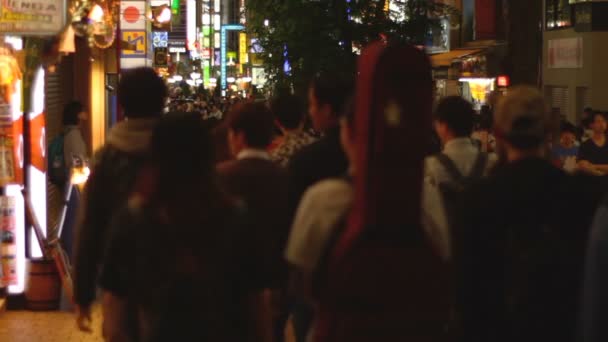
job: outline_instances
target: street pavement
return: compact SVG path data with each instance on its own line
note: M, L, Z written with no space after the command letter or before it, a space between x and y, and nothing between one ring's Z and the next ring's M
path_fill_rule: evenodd
M76 328L74 313L63 311L36 312L28 311L7 311L0 313L0 341L5 342L102 342L101 331L101 311L98 307L94 312L94 330L92 334L82 333Z
M94 330L92 334L82 333L76 328L74 314L70 312L62 311L35 312L31 311L10 311L0 312L0 342L103 342L101 335L101 326L102 320L101 309L96 306L93 315L93 326ZM287 342L294 342L293 332L290 324L286 332Z

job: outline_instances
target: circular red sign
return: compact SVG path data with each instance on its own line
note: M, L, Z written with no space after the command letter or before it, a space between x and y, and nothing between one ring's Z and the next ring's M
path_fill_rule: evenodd
M129 23L134 23L138 21L140 16L140 12L139 11L136 7L130 6L125 9L123 15L125 20Z

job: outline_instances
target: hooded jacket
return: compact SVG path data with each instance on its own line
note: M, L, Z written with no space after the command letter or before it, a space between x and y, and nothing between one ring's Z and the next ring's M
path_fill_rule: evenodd
M95 299L97 274L99 265L104 252L111 218L125 203L135 183L139 171L147 160L150 141L158 119L132 119L118 123L112 128L107 139L106 145L99 150L95 156L91 174L85 188L80 222L77 232L74 265L74 297L77 304L86 307L92 304Z

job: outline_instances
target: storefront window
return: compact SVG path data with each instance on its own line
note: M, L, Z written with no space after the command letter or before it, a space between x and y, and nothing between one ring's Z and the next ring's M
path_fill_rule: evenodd
M569 27L571 27L573 23L572 16L572 9L569 0L546 0L546 27L548 30Z

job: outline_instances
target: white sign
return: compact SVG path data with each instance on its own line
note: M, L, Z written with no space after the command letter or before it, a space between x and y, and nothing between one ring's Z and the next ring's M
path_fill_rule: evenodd
M169 50L170 53L186 53L186 48L184 47L170 47Z
M66 21L66 4L65 0L2 0L0 3L0 33L5 34L28 35L38 35L51 36L55 35L61 31L65 25Z
M557 39L549 40L548 45L547 64L549 68L583 68L583 38L577 37L578 38Z
M120 26L121 30L137 30L146 31L146 20L145 16L146 10L146 1L120 1Z

